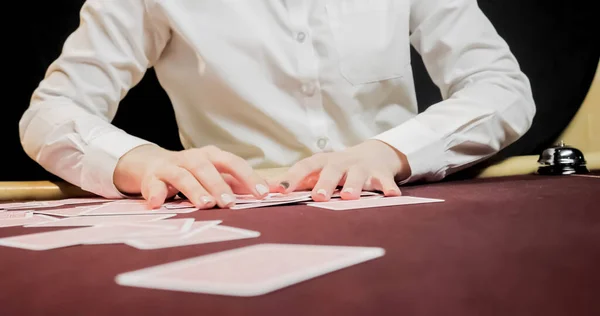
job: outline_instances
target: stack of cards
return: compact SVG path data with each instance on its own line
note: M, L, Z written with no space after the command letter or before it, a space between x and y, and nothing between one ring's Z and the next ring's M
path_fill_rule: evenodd
M373 247L327 246L317 245L273 244L258 244L184 260L121 274L116 277L116 283L125 286L178 291L233 296L256 296L265 294L311 279L383 256L385 252L383 248Z
M287 194L275 193L271 193L265 198L261 200L255 198L251 195L236 195L236 205L231 208L237 210L265 207L279 205L294 204L312 201L311 192L309 191L299 191ZM378 193L365 191L361 193L361 197L383 197ZM338 189L332 195L332 200L340 200L340 193Z

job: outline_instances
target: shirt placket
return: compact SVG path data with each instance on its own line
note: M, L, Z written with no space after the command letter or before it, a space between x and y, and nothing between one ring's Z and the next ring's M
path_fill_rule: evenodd
M309 5L304 1L288 1L289 13L295 42L296 52L298 77L300 81L299 86L299 100L304 107L307 113L309 128L305 133L310 139L311 149L318 151L331 151L332 146L327 131L327 121L323 105L323 97L321 91L321 85L319 79L319 60L313 44L311 30L308 21L308 9Z

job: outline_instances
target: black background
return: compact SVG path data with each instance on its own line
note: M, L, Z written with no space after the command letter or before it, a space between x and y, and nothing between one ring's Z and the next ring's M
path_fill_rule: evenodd
M497 156L502 157L520 154L538 154L552 142L570 121L586 95L598 64L600 36L598 20L600 16L593 8L594 1L502 0L478 0L480 6L510 46L531 81L538 110L533 126L524 137ZM57 178L44 170L25 154L19 142L18 123L24 110L28 107L31 94L42 79L48 66L60 53L66 37L79 25L79 11L84 0L65 0L61 1L40 1L7 5L4 9L4 36L3 47L4 77L7 81L0 118L0 131L4 160L0 174L0 181L53 180ZM181 149L172 109L169 100L157 81L154 73L151 69L140 84L131 90L122 103L113 123L132 134L149 140L169 149ZM440 94L429 78L418 55L413 50L413 65L419 102L421 110L440 100ZM147 119L139 120L137 114L146 113Z

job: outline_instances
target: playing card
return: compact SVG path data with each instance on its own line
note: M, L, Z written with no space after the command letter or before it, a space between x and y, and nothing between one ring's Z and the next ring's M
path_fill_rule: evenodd
M109 202L115 200L100 198L71 198L69 199L58 200L38 201L20 202L0 204L0 209L24 209L47 208L61 206L66 205L89 204L96 204Z
M34 209L33 212L37 214L42 214L63 217L73 217L82 216L86 212L92 209L99 207L100 206L77 206L75 207L55 209Z
M265 203L282 202L302 200L311 200L311 191L298 191L296 192L292 192L288 194L274 193L270 193L263 199L257 199L252 195L236 195L236 204L259 203Z
M157 209L150 209L148 206L146 201L134 200L127 200L125 201L120 201L110 202L90 210L82 214L83 216L100 215L125 215L148 214L175 214L190 213L198 210L198 208L186 208L168 209L163 206Z
M296 192L292 192L288 194L271 193L262 200L256 199L251 195L238 195L237 198L236 205L230 209L243 209L269 206L276 205L289 204L312 201L311 191L298 191ZM375 192L363 191L360 196L381 196L380 194ZM333 199L340 198L340 189L333 192L331 198Z
M112 215L100 216L91 216L69 217L46 223L31 224L24 227L57 227L80 226L92 226L115 223L130 223L143 222L156 221L175 216L175 214L145 214L141 215L118 215L110 216Z
M185 219L174 219L149 222L144 222L143 225L155 225L163 229L152 231L146 231L130 235L125 238L115 238L91 242L86 244L104 244L125 243L127 240L135 238L141 238L165 236L183 236L188 233L190 233L196 229L200 229L211 226L220 224L222 220L202 221L195 222L193 218L187 218Z
M139 223L142 225L148 226L152 225L160 229L145 231L129 235L125 238L119 238L103 239L98 241L88 242L84 244L106 244L125 243L126 240L134 238L155 237L159 236L172 235L181 236L192 231L194 229L213 225L217 225L221 223L221 220L195 222L193 218L183 218L179 219L171 219L147 222Z
M190 202L186 200L178 200L180 201L176 201L168 202L162 205L167 209L176 209L195 208L195 206Z
M277 200L269 202L245 203L237 204L231 207L230 208L230 209L235 210L240 210L254 208L259 208L278 205L292 204L301 202L312 201L311 197L306 198L304 197L299 197L301 198L293 199L285 199Z
M4 212L0 213L0 220L9 220L16 219L29 218L33 216L33 212L29 211L11 211L7 212Z
M360 195L361 197L376 196L382 196L382 194L376 192L368 191L362 191ZM336 190L332 193L331 198L334 199L341 198L341 192L338 188L338 190Z
M151 225L145 226L142 224L131 223L125 224L114 224L88 227L78 228L73 228L62 230L30 234L4 238L0 238L0 245L3 246L19 248L31 250L47 250L77 245L89 242L107 239L125 237L147 231L161 229Z
M258 244L151 267L118 275L115 279L117 284L125 286L177 291L234 296L256 296L265 294L339 270L383 256L385 252L383 248L368 247L330 246L279 244Z
M0 228L9 227L23 226L32 224L36 224L49 222L58 220L59 219L50 216L33 214L32 216L28 217L18 218L6 219L0 220Z
M29 202L24 202L4 203L0 204L0 209L10 210L17 209L30 209L38 207L48 207L48 205L46 201L33 201Z
M126 244L135 248L146 250L191 245L226 241L242 239L259 237L261 233L254 231L226 226L211 225L207 227L195 228L191 233L180 235L170 235L142 238L135 238L125 241Z
M379 207L393 206L415 204L428 203L443 202L445 200L425 198L406 196L398 196L396 197L386 197L364 198L356 200L339 200L324 202L317 202L307 203L309 206L327 209L337 211Z

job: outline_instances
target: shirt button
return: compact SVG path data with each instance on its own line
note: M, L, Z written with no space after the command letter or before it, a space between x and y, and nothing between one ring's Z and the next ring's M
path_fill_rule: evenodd
M303 32L299 32L296 36L296 40L301 43L303 43L304 42L306 38L306 34Z
M315 87L314 85L310 83L305 83L307 84L302 85L301 89L303 94L310 96L314 95L315 91Z
M322 150L325 149L328 143L328 139L325 137L321 137L323 138L319 138L317 142L317 146Z

